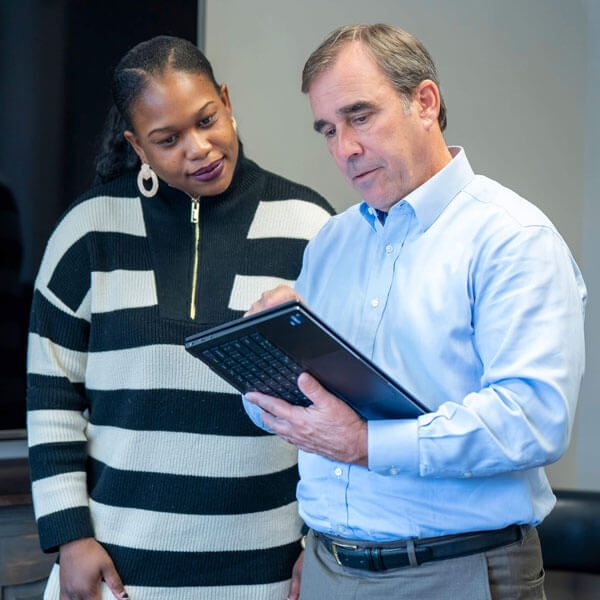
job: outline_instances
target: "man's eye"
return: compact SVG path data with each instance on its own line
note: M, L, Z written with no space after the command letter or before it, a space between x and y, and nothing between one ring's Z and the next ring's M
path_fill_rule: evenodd
M323 133L326 138L330 138L334 136L336 132L336 129L334 128L326 128L328 129L324 129Z
M368 119L368 115L359 115L354 118L354 123L359 124L359 125L365 123Z

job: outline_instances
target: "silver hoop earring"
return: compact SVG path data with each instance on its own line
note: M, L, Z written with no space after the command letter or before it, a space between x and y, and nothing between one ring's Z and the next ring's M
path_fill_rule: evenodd
M232 124L235 132L237 133L237 122L234 116L232 114L231 118Z
M140 192L144 197L151 198L156 194L159 184L157 176L148 163L142 163L137 178L137 185ZM151 188L147 189L144 184L144 181L150 179L152 183Z

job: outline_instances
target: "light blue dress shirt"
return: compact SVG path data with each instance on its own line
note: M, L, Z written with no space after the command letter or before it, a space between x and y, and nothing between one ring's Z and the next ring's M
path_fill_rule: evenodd
M381 541L501 528L511 524L537 524L550 512L555 500L542 466L558 460L568 445L584 363L583 321L586 292L582 276L565 243L549 220L533 205L491 179L474 174L462 148L452 148L453 160L440 172L391 208L384 226L364 202L331 219L308 245L296 289L308 306L432 411L414 420L368 421L369 468L345 464L301 451L299 457L300 480L298 494L300 514L310 528L348 538ZM246 402L247 412L261 427L260 410Z

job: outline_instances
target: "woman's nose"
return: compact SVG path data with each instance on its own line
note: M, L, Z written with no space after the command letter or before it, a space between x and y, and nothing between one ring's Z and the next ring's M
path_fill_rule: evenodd
M189 133L186 143L186 152L187 158L191 159L191 160L205 157L211 150L212 146L205 132L196 130Z

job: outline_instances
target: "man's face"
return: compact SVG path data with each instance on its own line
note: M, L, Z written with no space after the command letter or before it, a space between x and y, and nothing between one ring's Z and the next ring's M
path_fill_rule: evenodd
M375 208L385 211L427 180L432 174L428 135L431 123L423 117L418 97L406 103L385 77L377 64L360 42L349 42L340 51L333 67L317 76L310 86L309 97L315 121L315 129L325 136L329 150L344 176L359 192L366 203Z

